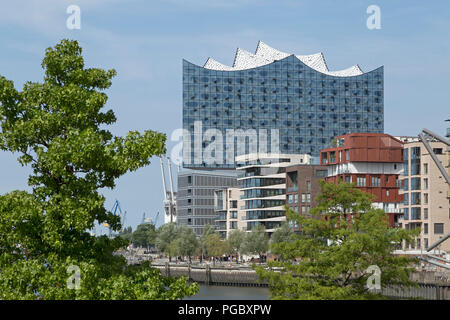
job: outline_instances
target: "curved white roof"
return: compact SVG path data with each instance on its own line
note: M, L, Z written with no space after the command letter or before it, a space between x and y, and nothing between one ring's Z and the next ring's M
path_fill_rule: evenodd
M245 50L239 48L237 49L234 61L233 66L227 66L211 58L207 60L203 67L208 69L224 71L231 71L244 70L269 64L277 60L283 59L289 56L288 54L273 48L261 41L259 41L254 55L253 54ZM338 76L343 77L360 75L364 73L359 66L355 65L346 69L337 71L329 71L322 52L309 55L296 55L296 57L309 67L319 72L333 76Z

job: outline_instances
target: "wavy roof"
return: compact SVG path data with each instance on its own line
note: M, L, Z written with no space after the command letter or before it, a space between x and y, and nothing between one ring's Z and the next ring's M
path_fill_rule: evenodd
M229 71L244 70L269 64L275 61L283 59L291 55L273 48L259 40L256 50L254 54L240 48L237 49L234 61L233 66L227 66L209 57L203 67L208 69L224 71ZM329 71L322 52L309 55L294 55L306 65L319 72L330 75L343 77L360 75L364 73L358 65L355 65L343 70L335 71Z

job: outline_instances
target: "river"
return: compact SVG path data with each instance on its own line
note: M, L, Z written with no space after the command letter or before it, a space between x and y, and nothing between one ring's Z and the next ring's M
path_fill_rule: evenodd
M209 286L205 285L199 285L199 292L195 296L186 298L183 300L268 300L270 296L269 289L262 287L249 287L227 286L217 286L213 285Z

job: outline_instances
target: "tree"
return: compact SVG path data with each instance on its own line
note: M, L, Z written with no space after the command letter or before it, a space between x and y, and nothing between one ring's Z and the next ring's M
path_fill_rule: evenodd
M172 245L172 247L170 246L172 242L174 242L178 235L178 226L173 222L162 225L158 231L158 235L156 239L156 247L162 252L169 256L169 261L171 261L171 257L178 254L174 249L175 248L175 244Z
M216 257L220 257L229 252L229 248L227 242L221 239L219 234L215 233L214 234L210 234L206 237L205 242L205 246L207 254L207 256L212 257L213 257L213 263L215 266L215 259Z
M243 231L238 229L235 229L230 232L227 239L228 245L232 254L237 256L237 259L241 253L241 249L243 244L245 240L246 232ZM238 258L236 261L237 262Z
M207 256L205 244L207 237L212 234L215 234L215 231L212 226L208 224L204 227L202 235L201 234L199 241L200 239L200 262L202 262L205 255Z
M194 232L191 228L184 226L180 226L178 232L176 241L179 249L180 256L188 256L190 264L192 262L191 257L197 253L199 248L199 243Z
M294 233L292 229L287 222L283 222L280 227L275 230L271 236L269 243L270 243L270 247L272 248L277 244L285 242L290 242L294 240ZM283 260L284 258L283 253L278 256Z
M124 137L115 136L106 128L117 121L112 110L102 111L107 101L107 96L103 91L110 87L112 79L116 74L115 70L104 70L96 68L85 68L82 50L77 41L63 40L54 47L47 49L42 64L45 74L43 82L26 82L22 91L17 91L12 81L0 76L0 149L17 154L21 166L31 165L32 171L27 183L32 187L32 192L14 191L0 196L0 299L178 299L195 293L199 288L195 285L187 285L187 278L171 279L163 278L158 271L146 264L139 267L128 267L124 257L112 254L118 249L126 245L127 241L120 237L113 238L91 236L89 232L96 223L102 224L107 223L115 232L121 229L120 218L104 208L105 197L98 192L103 188L114 188L116 179L127 173L148 165L152 156L165 154L165 135L151 130L140 133L132 130ZM81 279L79 291L66 284L69 276L67 270L80 270Z
M136 245L142 247L147 247L155 245L157 235L157 231L155 230L155 226L152 224L148 223L146 224L142 224L138 225L137 229L134 231L131 237L131 241Z
M128 241L129 242L131 242L133 231L131 226L124 228L124 230L121 230L119 233L119 237L120 237Z
M268 266L283 268L284 272L275 272L257 267L258 276L269 281L272 299L358 299L381 298L380 294L368 291L367 282L372 273L367 271L369 266L377 266L381 271L381 286L396 285L409 286L413 284L408 278L415 260L393 254L393 250L404 240L410 239L418 232L389 228L386 215L383 211L372 207L373 196L358 189L347 183L332 184L321 181L321 190L316 199L318 205L311 210L312 218L303 216L286 207L288 220L297 222L301 229L293 241L274 244L272 250L277 254L282 254L286 260L269 262Z
M262 257L265 255L269 248L269 241L267 233L265 232L265 228L262 224L258 224L252 231L246 234L246 237L242 247L243 253L250 254L255 254L259 256L260 263L262 261Z

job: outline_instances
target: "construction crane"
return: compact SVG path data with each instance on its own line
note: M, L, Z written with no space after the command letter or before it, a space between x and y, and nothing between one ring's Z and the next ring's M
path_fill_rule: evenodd
M174 222L176 214L176 204L175 195L173 187L172 171L171 166L171 162L170 157L167 157L168 163L169 172L170 192L167 190L166 185L166 181L164 167L163 163L162 156L160 156L160 160L162 177L163 188L164 198L164 207L165 213L166 215L170 215L170 222Z
M155 216L154 221L154 226L156 227L159 216L159 210Z
M122 214L122 219L120 220L124 221L125 217L125 216L122 211L120 204L120 202L116 199L112 208L111 211L114 214L112 215L116 215L118 211L121 216ZM109 228L109 232L108 235L111 239L112 234L112 230L109 224L105 223L104 226Z

